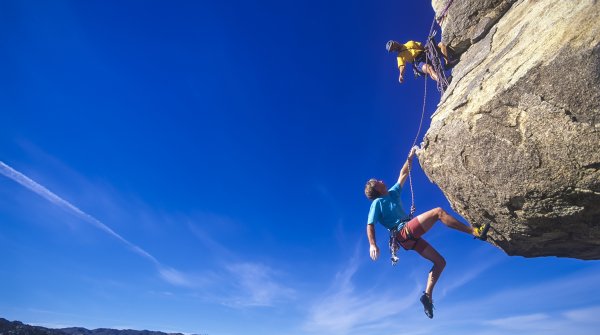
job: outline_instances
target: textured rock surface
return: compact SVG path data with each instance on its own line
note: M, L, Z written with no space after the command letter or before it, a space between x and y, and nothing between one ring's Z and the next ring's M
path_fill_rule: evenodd
M592 0L567 1L561 0L516 1L506 0L485 0L473 5L467 0L455 0L443 25L445 40L466 46L460 62L453 71L454 80L442 98L419 153L420 162L429 178L441 188L457 212L475 225L492 222L491 242L509 254L530 257L549 255L585 259L600 259L600 19L600 2ZM433 0L435 10L442 10L445 1Z
M467 0L453 0L442 22L443 26L442 40L447 44L453 46L458 53L462 53L473 44L482 39L498 21L510 8L517 0L481 0L477 1ZM432 5L438 16L444 10L449 0L433 0Z

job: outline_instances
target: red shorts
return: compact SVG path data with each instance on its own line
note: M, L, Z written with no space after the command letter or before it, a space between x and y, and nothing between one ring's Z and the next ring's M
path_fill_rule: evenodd
M403 248L407 250L414 250L421 254L429 245L429 243L421 237L425 232L425 231L416 217L405 224L405 225L400 231L397 236L398 239Z

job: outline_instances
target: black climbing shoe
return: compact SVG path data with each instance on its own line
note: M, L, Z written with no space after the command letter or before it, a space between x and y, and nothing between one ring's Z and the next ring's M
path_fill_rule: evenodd
M485 241L487 238L487 234L491 224L487 223L485 225L475 228L474 227L473 234L476 239L481 239L479 240Z
M452 59L447 61L449 62L445 63L444 69L447 70L451 69L452 68L459 63L460 59L459 58L456 58Z
M423 305L425 314L431 319L433 318L433 309L434 307L432 302L425 292L422 293L424 294L420 297L420 301Z

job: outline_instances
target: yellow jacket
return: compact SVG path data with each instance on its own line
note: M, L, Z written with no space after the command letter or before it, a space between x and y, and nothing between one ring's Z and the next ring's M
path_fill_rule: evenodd
M409 41L403 45L402 50L398 52L397 60L398 64L398 67L403 66L408 62L412 62L425 50L420 42Z

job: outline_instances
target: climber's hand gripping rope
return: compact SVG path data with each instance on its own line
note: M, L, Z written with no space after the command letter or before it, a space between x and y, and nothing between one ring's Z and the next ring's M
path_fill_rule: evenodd
M416 145L412 147L409 153L408 157L409 161L413 162L412 161L412 158L413 160L415 153L416 155L416 151L420 148Z

